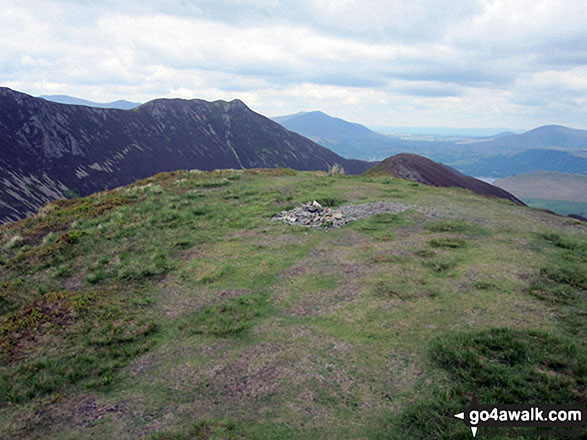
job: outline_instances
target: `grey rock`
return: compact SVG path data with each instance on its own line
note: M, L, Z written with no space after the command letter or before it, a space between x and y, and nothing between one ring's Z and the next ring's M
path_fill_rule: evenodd
M341 227L350 222L370 217L375 214L385 212L398 213L415 207L413 205L391 202L377 202L358 205L345 205L336 210L327 207L323 207L316 201L302 205L289 211L283 211L272 218L275 220L281 220L292 226L297 225L302 225L316 228Z

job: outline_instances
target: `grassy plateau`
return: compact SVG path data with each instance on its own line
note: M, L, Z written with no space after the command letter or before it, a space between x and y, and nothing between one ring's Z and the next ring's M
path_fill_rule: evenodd
M360 177L275 169L265 170L180 171L158 175L112 191L48 204L35 216L0 227L0 438L30 439L469 439L472 431L452 415L464 410L475 395L480 403L585 403L587 371L587 227L582 222L457 189L435 188L388 177ZM270 219L273 215L314 199L332 207L388 200L413 206L400 214L382 213L331 230L288 225ZM491 438L572 438L571 431L494 429Z

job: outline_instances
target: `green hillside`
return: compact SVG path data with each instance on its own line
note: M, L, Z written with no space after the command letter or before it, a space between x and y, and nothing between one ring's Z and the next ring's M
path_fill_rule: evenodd
M562 215L576 214L587 218L587 202L579 202L560 200L525 198L522 200L528 205L536 208L547 209Z
M483 198L463 189L430 187L389 177L328 176L324 173L275 169L202 173L183 171L157 175L116 190L46 205L38 215L0 227L0 438L117 439L469 439L472 432L452 415L464 410L475 394L481 403L586 403L586 355L587 227L583 223L500 200ZM275 214L315 199L326 207L384 201L412 206L399 214L379 213L336 229L307 228L270 220ZM519 438L539 438L549 430L518 432ZM494 438L512 438L509 432L499 432ZM568 431L558 430L554 437L564 439Z
M587 203L587 176L582 175L543 171L538 171L532 173L520 174L501 179L496 180L494 184L522 198L555 200Z

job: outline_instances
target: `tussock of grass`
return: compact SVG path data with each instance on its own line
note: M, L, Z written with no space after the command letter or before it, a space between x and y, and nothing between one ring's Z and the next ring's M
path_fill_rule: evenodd
M427 242L432 248L452 248L450 249L462 248L466 246L466 242L462 239L450 238L440 238L436 239L433 239Z
M500 328L471 334L461 333L441 338L433 345L431 355L433 360L459 381L478 391L479 397L488 402L513 403L564 403L579 402L586 383L587 374L587 353L573 342L538 331L520 331Z
M587 289L587 241L576 238L548 232L537 235L540 242L549 242L554 248L554 252L550 254L549 263L541 268L536 278L528 288L528 292L533 296L557 306L557 313L567 331L574 335L587 336L587 304L585 300Z
M157 332L157 324L142 317L134 316L136 312L125 311L125 305L106 302L99 291L87 292L59 291L46 293L21 309L3 317L0 333L0 343L3 365L0 375L0 406L19 403L44 395L64 392L79 384L92 388L110 384L115 373L137 355L149 349L152 344L151 335ZM38 333L44 333L45 344L37 347L35 342ZM21 352L28 352L28 356L21 356Z
M432 232L469 232L480 231L479 227L470 223L460 220L444 220L440 221L432 222L426 225L426 229Z
M201 284L210 284L216 282L220 280L231 273L234 272L235 268L232 264L228 263L223 263L202 276L198 281Z
M587 256L587 242L582 241L555 233L542 233L537 236L557 247L574 251L578 254L585 256Z
M582 289L587 289L587 266L583 264L571 263L567 263L566 265L562 265L550 267L541 268L541 274L551 281L559 284L563 284Z
M458 265L458 260L454 258L440 257L433 257L421 262L424 266L429 268L433 271L437 273L442 273L447 272L454 268Z
M396 224L396 225L405 223L403 217L397 214L389 213L379 213L371 216L371 222L377 224Z
M198 181L194 183L194 186L204 188L213 188L230 185L230 183L229 179L225 178L221 179L209 179Z
M419 249L414 251L414 254L419 257L424 258L430 258L436 256L436 252L434 250L428 249Z
M210 419L197 422L187 429L180 431L166 431L155 434L148 438L152 440L229 440L243 438L243 436L239 433L235 424L231 422L223 421L215 421Z
M320 196L315 199L315 200L323 206L326 207L337 207L347 202L347 201L341 198L329 196Z
M266 305L266 301L263 297L257 296L244 296L208 306L197 312L193 318L189 318L179 326L183 329L188 328L194 333L206 334L216 336L225 337L238 334L250 327L254 319L259 316Z
M383 281L379 281L375 283L374 294L379 297L386 298L398 298L403 299L411 297L403 290L402 290L401 286L395 285L389 282Z
M396 433L392 438L470 438L470 430L453 418L454 414L463 411L475 395L480 403L520 404L539 403L565 404L582 402L584 398L587 359L586 352L568 339L563 339L544 332L526 331L499 328L476 332L461 332L439 337L431 346L430 352L431 360L448 374L451 380L445 387L438 384L424 391L423 395L392 420L392 431ZM520 438L536 438L536 433L520 430Z

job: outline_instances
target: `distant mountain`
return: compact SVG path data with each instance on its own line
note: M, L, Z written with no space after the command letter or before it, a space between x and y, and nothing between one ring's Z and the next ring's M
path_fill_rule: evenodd
M582 157L573 152L569 152L550 149L533 149L510 155L499 155L491 157L480 158L472 162L459 164L450 164L466 174L487 177L505 177L522 173L527 173L539 170L563 172L567 173L587 175L587 157Z
M271 118L289 130L309 138L318 143L345 157L352 157L367 160L379 160L394 153L405 151L414 146L408 141L404 141L399 138L380 134L375 132L360 124L349 122L339 118L330 116L320 111L312 111Z
M508 192L502 189L479 180L472 177L466 176L451 168L433 161L427 158L413 154L402 153L386 159L365 172L362 176L372 176L376 175L389 174L396 177L438 187L458 187L466 189L481 195L492 197L497 197L509 200L519 205L525 205L523 202Z
M281 124L288 129L310 138L316 137L334 141L357 138L361 139L370 137L375 138L386 138L374 132L360 124L348 122L342 119L330 116L320 111L314 111L312 112L303 112L293 115L271 118L275 121Z
M55 103L0 87L0 182L0 222L15 220L39 209L44 203L73 193L84 195L126 184L159 172L180 169L211 170L221 168L289 167L300 170L325 170L338 162L348 174L360 174L373 164L355 160L348 160L254 112L239 100L207 102L202 100L160 99L149 102L133 110L106 109Z
M495 180L494 185L506 190L514 194L520 198L528 198L558 200L564 201L587 202L587 175L582 175L543 171L538 171L525 174L520 174L501 179Z
M576 150L587 150L587 130L581 130L555 125L548 125L539 127L521 134L510 135L487 141L481 141L475 144L479 149L496 153L505 153L518 152L531 149L559 149L571 151Z
M127 110L134 108L142 104L136 103L124 100L118 100L113 102L107 103L99 103L79 98L73 97L66 95L41 95L40 98L45 99L49 101L58 103L74 105L82 105L91 107L104 108L111 108Z
M410 138L379 134L362 125L335 118L318 111L301 113L273 118L287 129L305 136L345 157L353 157L366 160L380 160L391 155L405 152L417 154L447 164L468 175L488 177L500 177L539 170L548 170L583 174L587 172L587 131L554 125L542 126L521 134L502 132L489 137L461 137L448 138L436 137Z

